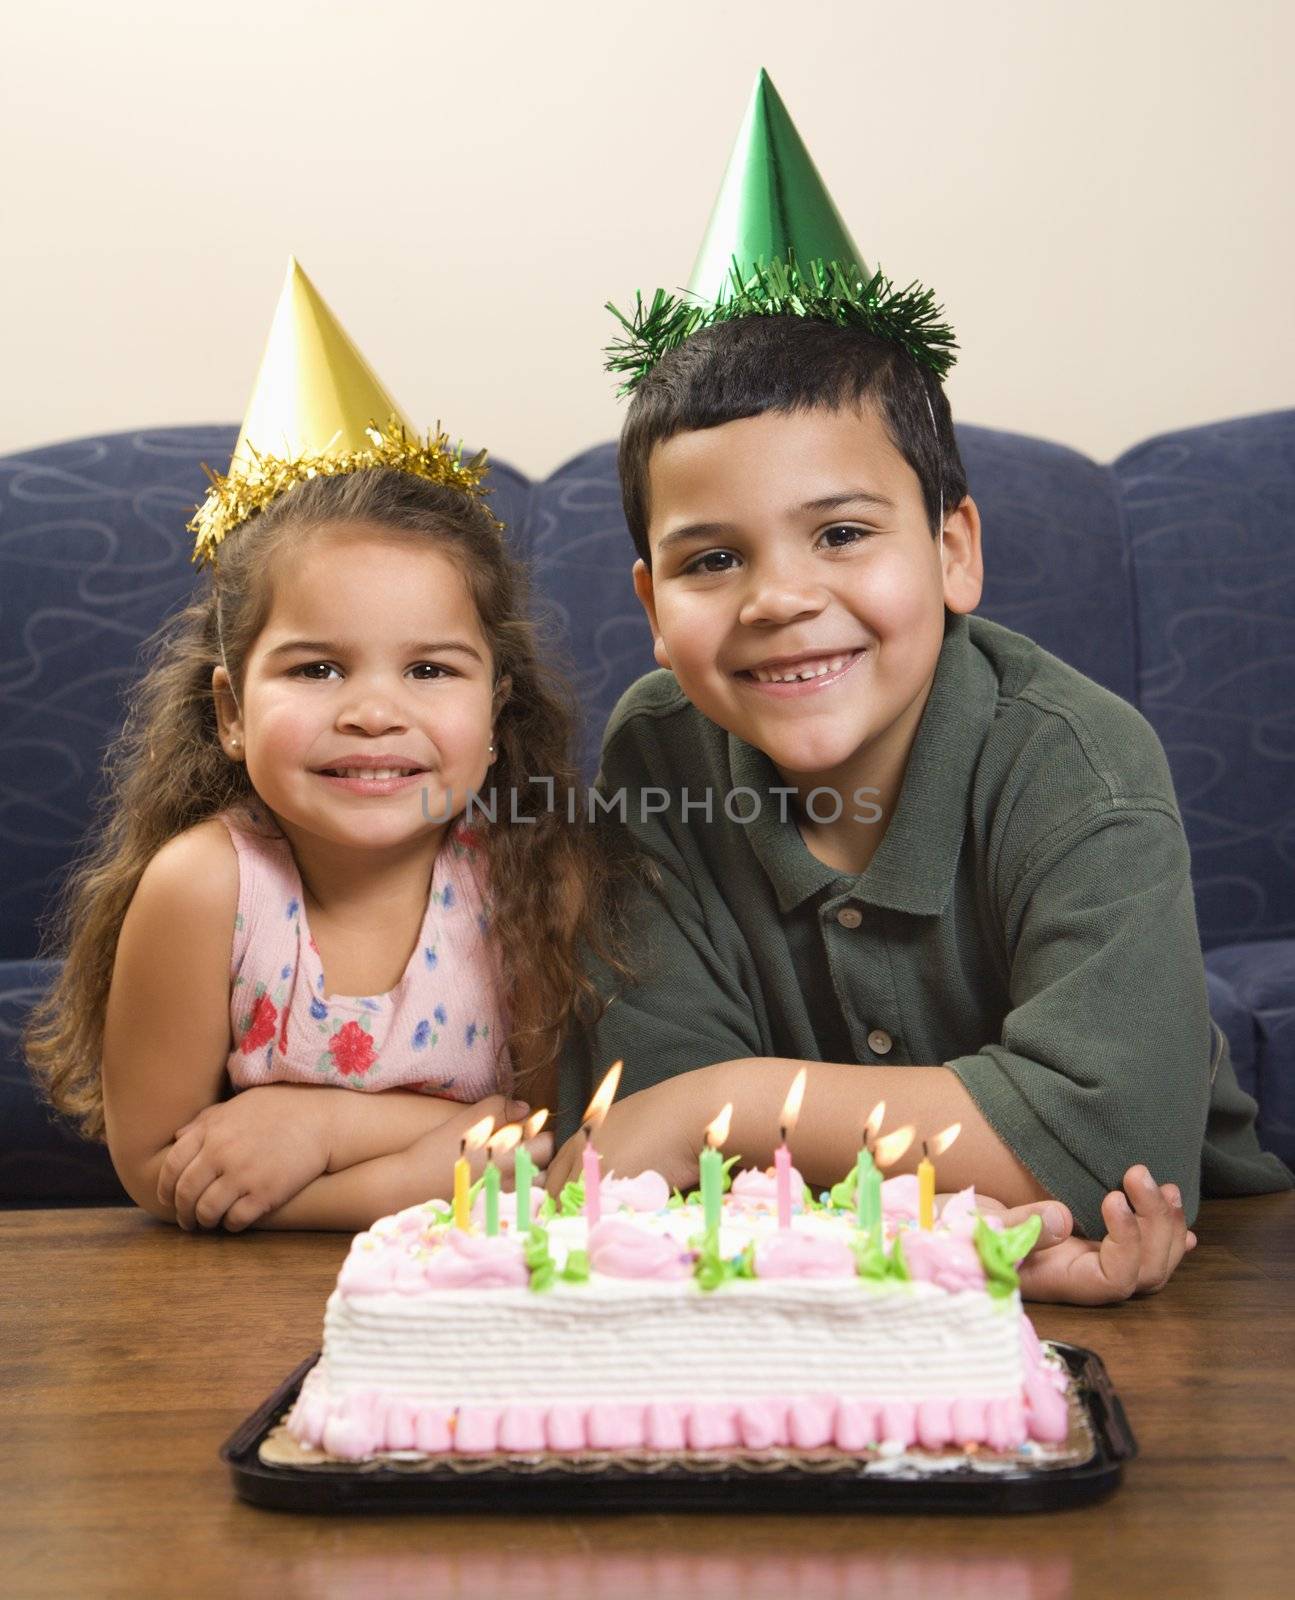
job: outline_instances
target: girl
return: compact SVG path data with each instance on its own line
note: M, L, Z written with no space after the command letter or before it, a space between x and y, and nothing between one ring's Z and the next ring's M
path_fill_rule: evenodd
M548 1102L562 1032L595 998L576 957L582 942L612 958L609 871L561 803L542 805L573 785L570 711L538 657L519 572L502 545L498 526L476 497L387 466L299 483L236 529L200 596L166 625L110 758L108 815L96 848L70 880L53 924L63 974L29 1021L25 1048L54 1105L107 1144L123 1184L140 1207L184 1227L361 1228L383 1213L447 1192L464 1130L488 1112L500 1121L520 1112L507 1095ZM465 819L469 793L486 808Z

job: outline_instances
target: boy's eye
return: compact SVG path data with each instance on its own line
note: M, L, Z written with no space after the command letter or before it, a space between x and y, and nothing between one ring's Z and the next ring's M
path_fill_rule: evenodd
M845 524L837 524L824 529L822 536L824 543L830 548L840 548L868 537L870 530L857 525Z
M731 551L717 550L707 552L697 557L683 569L685 574L713 574L732 570L730 563L736 562L737 558Z

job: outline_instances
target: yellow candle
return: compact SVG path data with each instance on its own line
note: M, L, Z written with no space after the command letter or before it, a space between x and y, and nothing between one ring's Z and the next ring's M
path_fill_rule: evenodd
M454 1190L453 1201L454 1223L459 1230L468 1231L470 1224L469 1199L470 1179L470 1169L466 1154L466 1144L460 1146L462 1152L454 1167Z
M934 1223L935 1169L929 1158L928 1147L924 1141L923 1148L924 1154L917 1171L919 1186L919 1227L924 1230L932 1231Z

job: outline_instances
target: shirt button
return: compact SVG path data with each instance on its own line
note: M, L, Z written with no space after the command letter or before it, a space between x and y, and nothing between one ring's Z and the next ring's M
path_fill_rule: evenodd
M891 1036L882 1029L874 1029L868 1034L867 1039L868 1046L875 1054L884 1055L890 1052L893 1042Z
M848 929L857 929L862 923L862 913L855 907L845 907L836 914L839 925Z

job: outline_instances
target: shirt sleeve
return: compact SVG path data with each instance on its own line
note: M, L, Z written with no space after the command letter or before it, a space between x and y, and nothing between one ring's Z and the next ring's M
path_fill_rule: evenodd
M1099 1204L1132 1164L1146 1163L1157 1181L1178 1183L1189 1220L1196 1214L1216 1040L1211 1024L1192 893L1188 847L1176 812L1160 802L1125 803L1087 817L1035 853L1003 904L1011 1005L998 1040L948 1062L995 1131L1049 1191L1067 1204L1088 1236L1104 1236Z

